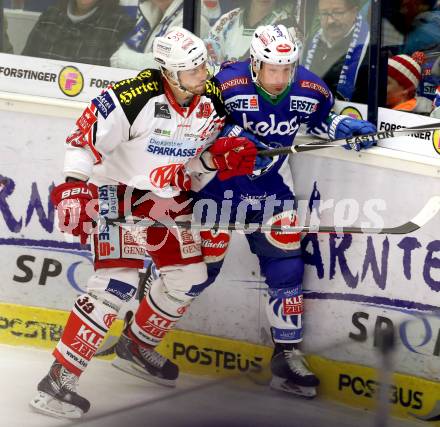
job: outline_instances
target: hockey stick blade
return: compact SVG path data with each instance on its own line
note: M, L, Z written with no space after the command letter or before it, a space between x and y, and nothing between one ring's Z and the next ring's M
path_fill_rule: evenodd
M432 196L426 204L418 214L413 218L411 222L419 228L426 224L437 215L440 210L440 196Z
M394 130L394 132L399 132L420 131L427 131L436 130L440 128L440 122L435 122L433 123L429 123L424 125L420 125L409 127L405 127L399 128Z
M399 235L412 233L426 224L440 212L440 196L432 196L418 214L410 221L396 227L380 228L347 227L331 226L293 226L248 224L238 223L209 223L203 224L189 221L161 222L137 218L119 219L107 219L107 224L122 226L157 227L164 227L172 229L182 228L198 230L205 229L216 229L232 231L240 231L249 233L256 232L280 232L293 233L297 232L308 233L355 234L392 234Z
M257 156L266 157L272 157L280 155L284 155L335 147L339 147L352 144L364 142L375 142L384 139L400 136L398 133L415 133L418 131L431 131L440 129L440 123L432 123L432 124L403 128L387 131L383 131L362 135L352 137L333 140L315 140L305 144L291 145L293 146L275 148L259 151Z

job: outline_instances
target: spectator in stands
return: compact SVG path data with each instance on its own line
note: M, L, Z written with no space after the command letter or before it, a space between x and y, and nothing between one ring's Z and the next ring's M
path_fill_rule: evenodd
M419 84L421 77L421 66L426 58L422 52L416 52L411 56L403 54L394 56L388 59L388 65L387 102L387 107L396 110L422 114L430 114L433 108L432 101L427 98L416 96L416 89Z
M109 66L111 56L118 48L134 25L134 21L131 20L119 5L119 0L59 0L56 4L42 13L30 34L22 54L30 56L100 65Z
M413 4L408 0L401 0L406 7L404 11L414 11L410 15L411 19L407 33L405 35L405 40L403 48L394 53L402 53L410 55L416 51L423 51L426 56L426 60L422 67L422 78L417 93L432 100L434 99L436 87L440 84L440 78L431 73L431 69L440 51L440 8L436 0L419 0Z
M440 45L440 34L439 30L440 20L440 1L436 0L388 0L382 3L382 11L383 23L382 30L383 46L391 46L394 54L404 53L409 55L415 51L425 51L434 49Z
M318 13L320 24L320 29L309 37L306 42L303 53L303 65L319 76L325 81L336 98L349 101L366 103L368 95L368 46L370 34L369 27L364 15L360 12L358 0L318 0Z
M153 41L155 37L164 35L171 27L183 25L183 0L140 0L138 7L137 22L135 28L122 45L114 54L111 58L111 65L115 67L139 70L151 67L157 67L157 63L153 60L152 47ZM209 25L206 19L201 16L200 28L201 38L204 38L209 30Z
M413 0L407 0L402 3L414 3L418 6L417 10L418 14L411 20L411 25L405 39L405 45L402 52L408 54L417 50L422 51L434 50L438 51L440 47L440 6L438 0L425 0L413 2Z
M228 60L243 60L249 58L249 49L251 38L256 28L261 25L268 25L277 23L285 25L294 35L298 36L297 32L292 26L297 26L299 10L297 10L299 3L291 0L243 0L240 7L227 12L218 19L205 40L212 62L216 65Z
M222 15L237 7L240 3L236 0L201 0L201 13L208 21L211 28L215 24L220 17Z

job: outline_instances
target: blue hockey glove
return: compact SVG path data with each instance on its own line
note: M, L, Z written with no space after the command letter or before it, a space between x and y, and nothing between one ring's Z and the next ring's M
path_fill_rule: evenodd
M265 150L269 148L268 146L263 143L253 134L244 130L244 129L237 125L233 125L227 124L223 129L220 136L228 136L226 137L237 136L244 137L248 139L253 142L258 150ZM264 168L268 166L272 161L272 159L268 157L259 157L257 151L257 156L255 161L254 170L259 170Z
M340 115L333 115L332 119L329 125L329 129L328 134L331 139L335 139L350 138L356 136L377 132L376 126L367 121L354 119L348 116ZM344 148L349 149L353 148L357 151L369 148L373 145L374 141L372 140L366 140L344 145Z

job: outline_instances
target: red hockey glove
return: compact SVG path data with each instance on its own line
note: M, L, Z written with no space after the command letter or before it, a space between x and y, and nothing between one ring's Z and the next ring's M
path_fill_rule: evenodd
M218 176L220 180L225 180L232 177L250 174L253 172L257 153L257 150L254 143L245 137L219 137L209 149L209 151L212 155L212 160L218 172Z
M172 179L171 186L175 187L180 190L183 191L190 191L191 189L191 178L187 173L184 166L182 164L182 167L178 169Z
M86 182L80 181L62 183L55 187L51 193L51 200L57 211L59 222L60 231L80 237L81 244L86 244L88 237L91 232L91 226L90 222L98 216L97 207L97 195L95 190L88 186Z

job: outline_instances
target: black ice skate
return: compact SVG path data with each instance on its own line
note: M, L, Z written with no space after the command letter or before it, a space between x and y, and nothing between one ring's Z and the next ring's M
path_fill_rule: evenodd
M270 386L274 389L298 395L302 397L311 398L315 397L317 393L316 388L319 384L319 380L308 368L307 363L299 350L294 348L288 349L276 343L274 352L271 361L272 380Z
M38 393L36 397L31 400L30 406L37 412L59 418L65 418L74 419L82 417L83 414L87 413L90 407L90 402L86 399L76 393L77 385L79 378L64 367L59 362L55 361L51 367L49 373L40 382L37 387Z
M175 387L179 371L178 366L157 352L151 347L138 345L133 339L129 337L130 333L125 331L116 345L115 350L117 357L112 362L113 366L137 377L159 384L171 387Z

